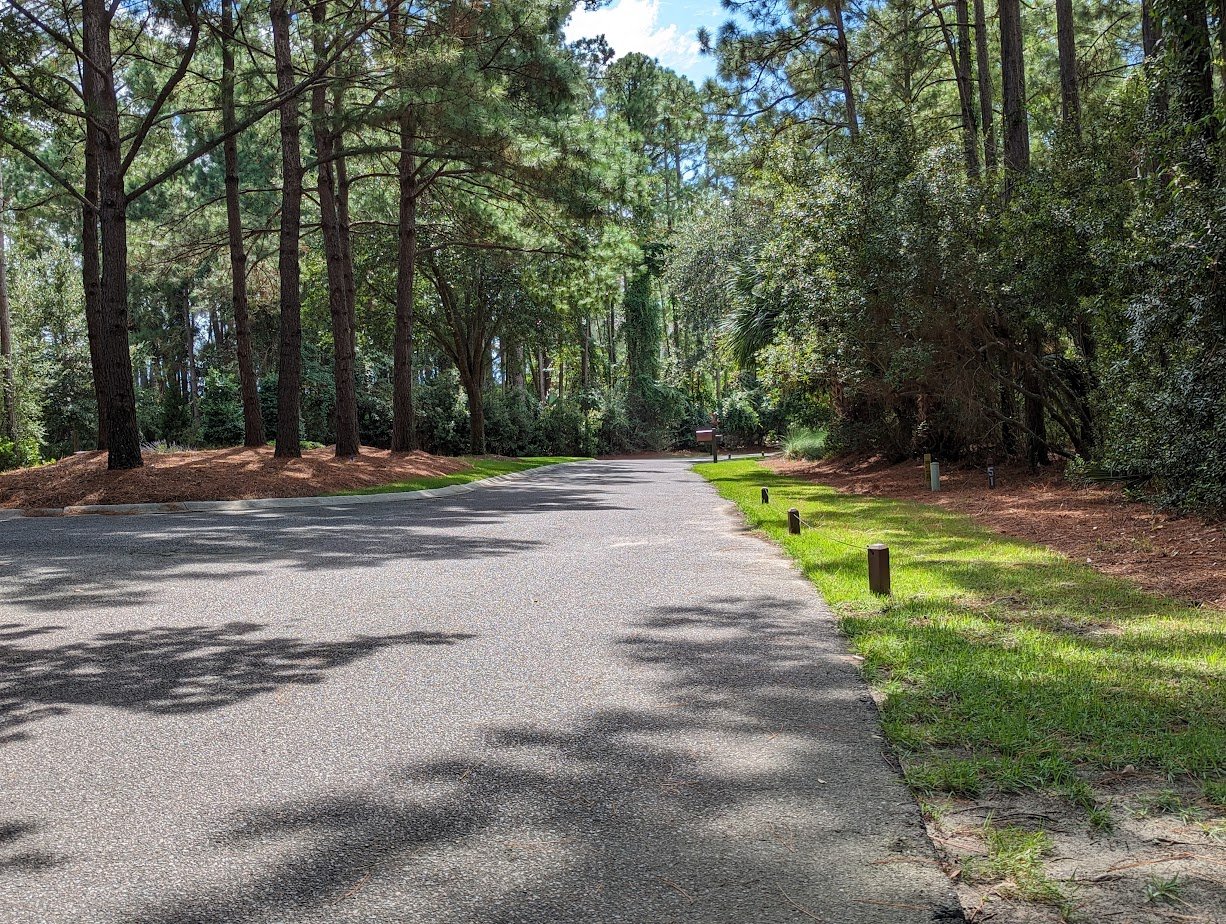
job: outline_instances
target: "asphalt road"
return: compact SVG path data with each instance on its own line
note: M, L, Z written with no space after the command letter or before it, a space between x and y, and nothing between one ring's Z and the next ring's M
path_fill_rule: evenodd
M440 500L299 512L14 520L0 526L0 922L89 924L257 922L594 922L731 924L961 921L951 889L933 860L916 806L885 758L872 704L820 598L769 545L741 530L735 513L683 462L655 460L572 464Z

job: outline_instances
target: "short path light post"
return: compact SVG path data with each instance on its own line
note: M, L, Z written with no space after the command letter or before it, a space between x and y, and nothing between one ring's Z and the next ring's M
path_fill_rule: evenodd
M761 502L763 505L767 505L770 503L769 492L769 487L761 487Z
M879 595L890 595L891 591L890 576L889 551L888 546L882 543L875 543L867 547L869 586L870 592Z
M930 472L930 486L932 492L940 492L940 470L939 463L935 461L931 463Z
M797 535L801 534L801 523L799 510L796 508L790 508L788 511L788 529L790 534Z

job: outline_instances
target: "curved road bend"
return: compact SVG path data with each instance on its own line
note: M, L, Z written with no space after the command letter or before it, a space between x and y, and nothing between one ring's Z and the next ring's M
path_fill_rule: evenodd
M275 513L15 520L0 525L0 921L36 924L216 924L226 922L761 924L903 924L962 919L949 886L934 861L914 802L884 758L874 710L820 598L771 547L739 529L736 514L683 462L654 460L576 464L437 500Z

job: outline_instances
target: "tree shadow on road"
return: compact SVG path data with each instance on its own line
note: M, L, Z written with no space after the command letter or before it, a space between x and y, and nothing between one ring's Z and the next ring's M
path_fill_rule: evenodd
M42 872L62 864L61 859L43 851L29 848L19 842L31 835L37 830L37 826L27 822L0 822L0 878L9 872L30 873Z
M963 919L946 881L932 858L916 808L896 778L884 768L871 707L854 667L845 660L831 625L797 602L754 596L658 608L620 638L609 655L631 671L635 696L561 727L531 721L484 729L484 749L387 769L384 784L236 808L216 843L228 857L239 851L246 874L240 884L221 868L215 882L133 915L131 924L207 924L265 921L533 922L537 924L692 921L707 924L780 924L808 919L841 924L912 924Z
M83 517L7 521L0 548L0 600L6 608L49 613L135 606L161 598L158 580L199 581L212 585L242 577L261 577L276 569L313 572L376 568L394 561L455 561L504 558L541 547L541 539L508 536L486 529L515 518L523 521L525 534L531 529L531 517L544 511L573 510L577 516L619 509L600 488L600 481L572 475L565 480L515 482L442 499L395 503L329 507L289 512L266 511L229 515L184 514L117 518Z
M101 633L87 640L46 647L30 647L12 643L32 633L52 631L53 626L27 630L12 624L0 628L0 744L26 738L29 724L64 713L75 706L101 706L162 715L202 712L220 708L290 684L322 683L327 673L390 647L408 645L447 645L475 637L467 633L418 631L378 636L360 634L344 640L322 642L262 634L263 625L251 622L230 622L218 625L162 627Z

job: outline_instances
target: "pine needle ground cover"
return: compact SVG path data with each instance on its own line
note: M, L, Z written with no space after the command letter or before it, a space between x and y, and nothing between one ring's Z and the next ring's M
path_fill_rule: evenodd
M1030 793L1054 803L1058 817L1086 836L1105 833L1124 821L1167 815L1189 830L1184 837L1211 850L1226 842L1222 794L1226 784L1226 613L1152 596L1041 546L993 534L964 516L913 502L849 495L813 483L775 474L752 460L696 466L724 497L738 503L749 523L785 548L833 608L879 701L884 731L901 759L907 780L934 817L942 806L1003 805L1002 795ZM878 598L868 591L865 547L881 541L890 547L893 596ZM798 507L806 526L798 537L787 533L786 510ZM771 505L761 504L760 488L770 488Z
M59 508L72 505L150 503L365 494L418 490L468 482L570 460L574 457L457 457L433 455L422 452L395 453L366 446L356 458L337 458L330 446L305 449L300 459L275 459L272 447L147 452L144 467L123 471L108 471L105 452L79 453L53 464L0 473L0 508Z
M426 490L467 483L501 475L509 474L549 465L574 461L581 461L583 457L547 457L495 458L471 457L464 460L470 467L461 471L443 475L418 477L392 483L337 492L337 496L366 495L380 493Z

